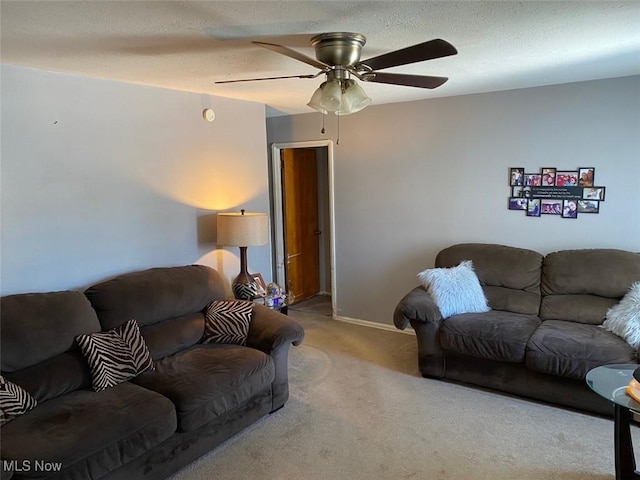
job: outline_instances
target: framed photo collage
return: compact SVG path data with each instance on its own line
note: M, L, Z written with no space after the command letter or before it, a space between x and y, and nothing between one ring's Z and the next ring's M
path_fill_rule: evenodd
M600 212L600 205L605 199L605 187L595 185L595 167L582 167L575 170L561 170L554 167L544 167L537 173L527 173L523 167L511 167L509 171L509 185L511 189L508 206L509 210L517 210L524 211L528 217L539 217L543 215L557 215L563 218L574 219L580 214L596 214Z

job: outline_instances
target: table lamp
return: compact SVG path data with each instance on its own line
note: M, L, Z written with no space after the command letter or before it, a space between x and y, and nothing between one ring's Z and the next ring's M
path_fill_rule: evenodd
M248 213L242 208L241 212L217 213L217 245L238 246L240 250L240 272L232 283L233 296L238 299L251 300L257 296L257 284L255 280L247 271L247 247L264 245L268 243L268 215L264 213Z

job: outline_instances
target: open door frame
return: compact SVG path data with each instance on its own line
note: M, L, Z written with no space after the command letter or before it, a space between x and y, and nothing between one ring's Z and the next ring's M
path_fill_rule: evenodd
M284 234L284 224L282 208L282 174L280 165L281 151L285 149L306 148L314 148L323 147L327 148L329 204L330 281L331 285L332 318L337 318L335 254L335 231L334 208L334 176L333 153L333 142L329 140L319 140L315 141L308 141L272 144L271 151L272 190L275 257L275 266L276 280L279 285L285 285Z

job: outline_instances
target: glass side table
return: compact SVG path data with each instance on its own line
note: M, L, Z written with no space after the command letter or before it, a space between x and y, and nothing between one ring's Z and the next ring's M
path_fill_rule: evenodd
M640 473L636 471L636 465L630 429L630 425L634 414L640 414L640 404L630 397L625 390L632 377L634 370L640 367L638 364L615 364L596 367L588 372L586 376L586 381L589 387L596 393L614 404L614 435L615 469L616 480L640 480Z
M280 298L280 302L277 304L269 304L264 296L254 298L254 302L261 304L271 309L276 310L285 315L288 315L288 309L289 303L286 297Z

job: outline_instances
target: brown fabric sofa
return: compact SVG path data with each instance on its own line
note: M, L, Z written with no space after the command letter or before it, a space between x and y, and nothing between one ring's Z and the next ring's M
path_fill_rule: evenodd
M586 372L598 365L618 363L638 363L638 353L622 339L601 327L607 310L621 300L634 281L640 280L640 254L614 249L563 250L544 255L531 250L492 244L458 244L442 250L436 257L435 267L452 267L464 260L471 260L491 308L489 312L454 315L444 320L431 295L421 286L410 291L398 304L394 313L395 327L405 329L410 323L417 335L419 368L424 377L442 378L476 385L600 414L613 415L613 405L591 391L585 381Z
M164 478L221 443L265 415L283 406L288 398L288 346L301 344L304 336L303 328L290 318L261 305L255 305L246 346L200 344L204 329L204 310L211 301L224 297L222 278L214 269L199 265L181 267L158 268L123 275L90 287L85 293L70 291L6 296L1 299L2 356L1 369L4 376L32 394L38 402L38 407L4 424L1 431L2 478L101 479L157 479ZM112 328L135 317L153 359L156 369L104 391L92 392L90 371L74 340L75 336ZM37 461L61 464L60 472L45 472Z

